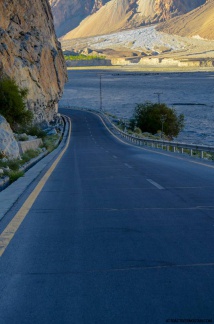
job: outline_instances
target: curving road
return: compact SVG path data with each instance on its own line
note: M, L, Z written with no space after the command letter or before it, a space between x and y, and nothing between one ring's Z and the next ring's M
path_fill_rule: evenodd
M83 111L63 111L72 119L72 134L69 148L47 182L13 239L0 259L0 324L46 323L99 324L120 323L159 324L191 319L193 324L202 319L205 324L214 320L214 167L195 163L190 159L180 158L134 147L120 142L107 131L97 116Z

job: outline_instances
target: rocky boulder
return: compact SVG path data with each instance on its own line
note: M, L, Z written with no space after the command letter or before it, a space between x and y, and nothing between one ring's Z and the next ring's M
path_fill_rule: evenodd
M19 157L19 147L17 142L11 129L9 124L4 117L0 115L0 153L1 155L10 159L14 159Z

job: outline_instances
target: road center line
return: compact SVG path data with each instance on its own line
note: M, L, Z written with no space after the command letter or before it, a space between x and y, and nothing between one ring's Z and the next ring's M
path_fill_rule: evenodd
M16 233L16 232L28 213L47 181L59 162L67 149L69 145L71 132L71 127L70 118L69 121L69 129L68 138L66 144L64 148L60 154L39 182L35 188L26 200L22 206L5 229L0 236L0 257L2 256L10 242Z
M145 179L153 185L160 190L163 190L166 189L157 183L150 179Z

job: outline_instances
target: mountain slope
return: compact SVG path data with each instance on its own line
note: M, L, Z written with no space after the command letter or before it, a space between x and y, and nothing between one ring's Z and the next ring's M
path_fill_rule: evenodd
M194 9L204 3L206 0L110 0L95 13L83 20L79 26L64 36L63 39L68 39L86 37L105 34L124 29L133 28L152 23L163 21L177 15L183 14Z
M213 40L214 38L214 0L209 0L204 5L185 15L181 17L177 17L168 22L161 24L157 29L164 32L172 34L176 34L182 36L198 36L202 38Z
M100 9L102 6L110 0L49 0L52 10L54 18L55 26L57 34L59 37L63 35L78 26L79 24L84 18Z

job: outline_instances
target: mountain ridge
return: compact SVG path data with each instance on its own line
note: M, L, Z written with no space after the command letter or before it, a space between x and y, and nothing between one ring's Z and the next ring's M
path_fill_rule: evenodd
M64 39L87 37L106 34L126 29L135 28L142 26L161 22L172 18L172 17L184 14L192 10L205 3L207 0L107 0L99 2L99 7L97 6L95 11L91 11L80 23L76 28L72 28L68 33L63 36ZM90 1L90 5L92 0L74 0L81 6L86 5ZM55 17L56 27L58 29L57 24L56 5L55 7L52 2L52 9ZM66 0L51 0L54 1L58 1L58 9L60 8L59 5L66 2ZM72 15L70 17L72 21ZM93 0L94 4L95 0Z
M208 0L205 4L186 14L180 17L177 17L167 22L160 24L157 28L158 31L160 31L171 34L175 34L181 36L197 37L210 40L214 40L214 1Z
M49 0L50 5L53 13L56 31L58 37L62 36L71 30L77 27L83 19L99 10L102 6L110 0L69 0L71 1L65 0Z

